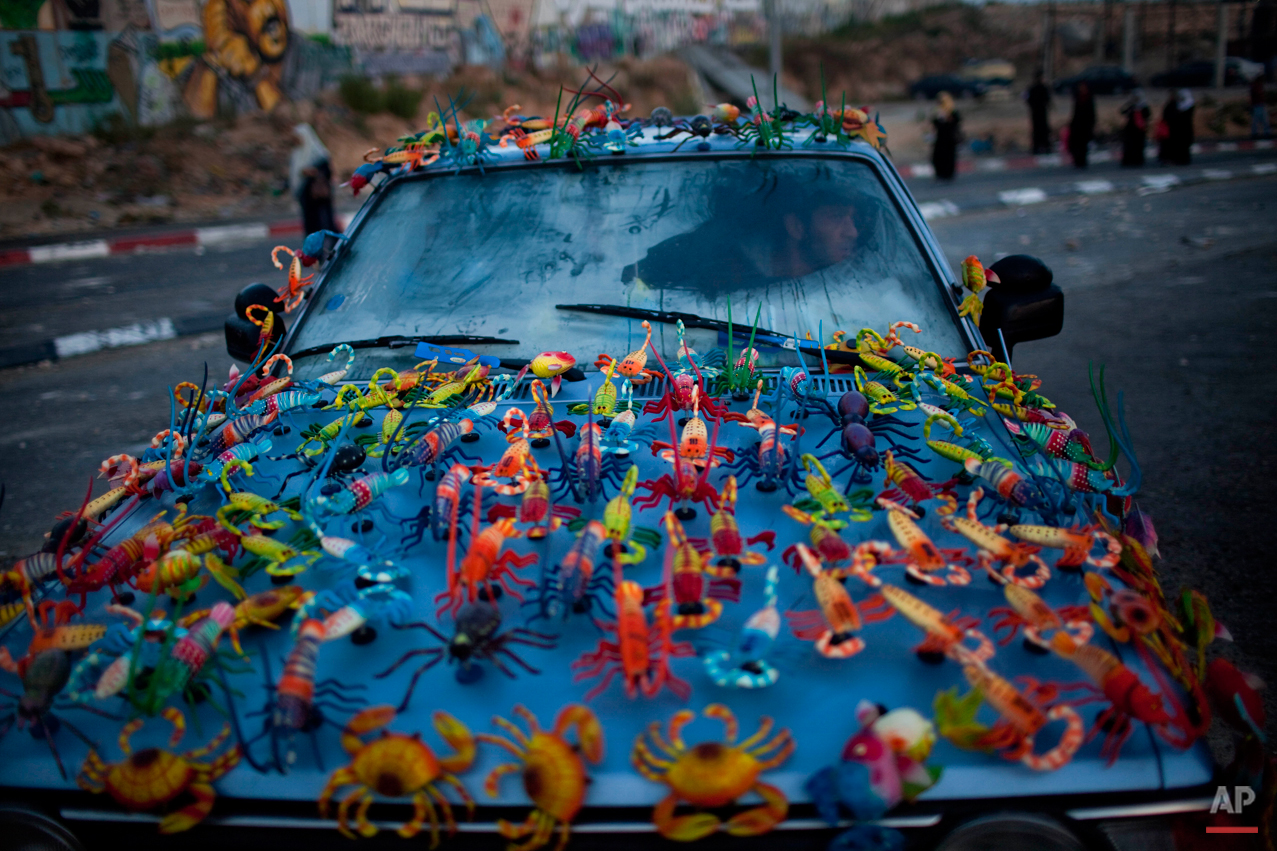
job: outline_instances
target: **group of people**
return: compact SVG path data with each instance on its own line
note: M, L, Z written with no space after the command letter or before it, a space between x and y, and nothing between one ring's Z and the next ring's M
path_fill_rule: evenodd
M1161 164L1190 165L1194 135L1195 102L1190 89L1182 88L1170 92L1159 121L1151 129L1158 146L1158 159ZM957 148L960 138L960 117L949 92L940 92L932 121L935 133L932 161L935 177L942 180L952 179L956 170ZM1071 120L1060 134L1076 168L1087 168L1089 149L1095 135L1096 113L1094 97L1085 81L1074 86L1074 105ZM1121 166L1139 167L1145 164L1145 148L1152 120L1152 111L1142 89L1136 88L1121 108L1124 123L1121 132L1122 151ZM1033 85L1023 94L1030 111L1032 130L1032 150L1035 155L1052 153L1049 113L1052 95L1040 71L1035 74ZM1270 134L1263 80L1260 76L1251 85L1252 135L1258 136Z

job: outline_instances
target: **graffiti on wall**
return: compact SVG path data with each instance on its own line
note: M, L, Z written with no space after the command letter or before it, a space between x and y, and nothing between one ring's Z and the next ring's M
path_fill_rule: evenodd
M291 31L286 0L0 0L0 144L31 134L88 132L118 114L129 122L145 126L161 125L184 114L204 119L220 114L273 109L282 101L310 96L351 68L350 51L297 36Z

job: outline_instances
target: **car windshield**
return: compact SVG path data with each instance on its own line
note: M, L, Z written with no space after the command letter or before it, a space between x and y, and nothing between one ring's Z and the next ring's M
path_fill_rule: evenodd
M475 353L522 360L548 350L566 350L585 366L603 352L621 356L643 344L641 319L557 309L556 305L587 303L687 313L723 321L730 315L745 335L757 314L760 326L790 336L831 339L837 330L853 336L865 326L884 333L891 322L906 318L923 328L909 342L949 356L966 350L935 276L876 171L866 161L795 158L608 163L584 169L522 168L397 182L387 188L331 270L316 303L290 345L294 353L342 342L386 337L470 335L515 340L518 344L467 343ZM397 349L362 349L349 378L413 357L409 346ZM690 327L687 343L702 352L728 343L724 332ZM676 327L654 322L654 344L667 356L677 350ZM792 351L763 347L763 367L796 363ZM332 368L320 356L298 365L306 376Z

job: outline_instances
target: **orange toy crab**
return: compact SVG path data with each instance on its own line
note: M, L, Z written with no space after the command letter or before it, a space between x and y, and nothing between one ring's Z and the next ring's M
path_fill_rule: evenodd
M669 721L669 743L662 739L659 722L654 722L636 738L630 761L645 778L670 786L671 792L653 810L653 821L661 835L676 841L691 841L705 837L721 828L732 835L749 836L766 833L785 819L789 804L781 790L758 780L759 774L785 763L795 747L787 728L766 741L773 727L773 719L763 716L757 731L745 741L735 744L738 726L735 716L724 704L711 704L704 709L704 716L720 720L725 724L726 742L706 741L688 748L681 737L682 728L697 716L690 710L681 710ZM724 824L716 815L704 812L675 817L674 812L679 800L704 808L723 807L751 791L763 797L763 805L735 815Z
M301 273L302 269L300 255L287 246L279 245L272 250L271 257L273 263L277 269L283 269L285 265L276 258L279 252L286 252L292 259L289 266L288 279L286 286L277 291L277 297L275 301L284 303L284 312L289 313L302 303L304 296L304 288L312 283L315 274L302 277Z
M507 774L521 771L526 792L536 806L523 824L517 825L503 819L498 822L498 830L503 837L512 840L508 851L532 851L547 844L557 826L560 835L555 851L562 851L568 842L571 822L582 806L588 782L582 757L597 765L603 758L604 743L601 727L596 716L589 708L579 704L563 707L556 718L553 731L542 730L533 714L522 705L515 705L513 712L527 722L531 735L526 735L511 722L498 716L492 721L508 732L514 741L498 735L478 734L477 739L504 748L521 761L502 764L493 769L485 780L484 789L491 798L497 796L500 779ZM569 744L563 736L571 728L575 729L578 741L576 746ZM530 834L531 838L521 844L513 842Z
M167 803L186 791L195 798L195 802L165 816L160 823L159 832L168 834L188 830L203 820L211 811L215 798L212 782L228 772L239 763L241 752L238 744L209 762L195 761L214 753L232 732L229 724L205 746L179 755L153 746L133 753L129 739L144 724L143 719L137 719L125 725L119 736L119 747L127 759L115 764L105 764L94 749L90 751L77 778L80 787L94 793L106 792L125 808L137 812L149 811ZM169 742L170 749L176 747L183 737L186 727L183 714L175 707L167 707L161 715L175 727Z
M338 808L338 831L350 838L355 838L347 823L348 809L358 800L354 829L365 838L374 836L379 830L366 817L373 800L373 791L390 798L413 796L414 816L397 831L402 838L411 838L421 831L426 816L431 822L432 849L439 845L439 824L432 800L438 802L443 812L445 825L451 834L457 829L450 804L435 784L441 782L452 785L473 816L474 802L456 775L470 768L475 756L475 740L469 730L453 716L441 711L433 713L434 728L457 752L442 759L420 740L420 732L411 736L383 730L381 737L369 743L362 741L361 735L387 726L397 716L394 707L384 705L367 708L353 717L343 730L342 745L353 757L351 763L333 773L318 800L320 815L326 817L330 799L340 786L355 785L355 789L342 800Z

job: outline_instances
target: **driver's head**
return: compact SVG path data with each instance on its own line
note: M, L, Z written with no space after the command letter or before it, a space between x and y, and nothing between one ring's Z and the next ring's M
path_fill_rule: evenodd
M859 233L856 223L856 210L849 201L816 204L807 214L788 212L783 219L783 226L787 240L799 264L811 267L804 271L790 274L804 274L845 261L852 256Z

